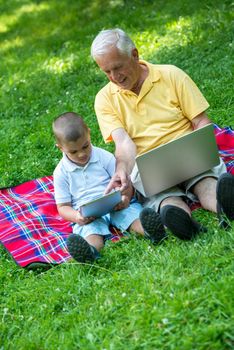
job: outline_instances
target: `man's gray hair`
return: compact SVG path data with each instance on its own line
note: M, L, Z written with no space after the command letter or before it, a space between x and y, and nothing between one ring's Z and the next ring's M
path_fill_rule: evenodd
M91 48L91 55L94 60L99 56L107 53L110 49L110 48L115 47L122 53L126 54L130 56L133 49L137 47L135 45L129 36L122 30L118 28L114 28L116 29L111 29L103 30L97 35L93 41Z

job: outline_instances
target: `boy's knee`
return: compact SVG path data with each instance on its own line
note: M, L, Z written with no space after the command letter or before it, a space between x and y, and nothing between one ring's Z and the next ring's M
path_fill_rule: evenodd
M139 219L136 219L136 221L135 219L131 225L130 224L129 231L133 231L135 232L143 235L144 234L144 230Z
M85 238L85 239L89 244L93 246L99 251L104 247L104 237L101 235L96 234L92 234L86 237Z

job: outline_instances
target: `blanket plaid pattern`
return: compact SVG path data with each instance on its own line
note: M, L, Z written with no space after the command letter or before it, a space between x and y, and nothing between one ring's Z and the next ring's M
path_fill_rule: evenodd
M233 174L234 174L234 130L230 127L228 127L222 128L215 124L214 125L214 130L219 151L220 156L224 161L227 168L227 171Z
M22 267L37 263L58 264L65 262L71 258L66 248L66 239L72 231L72 226L70 222L64 220L59 216L54 199L54 193L53 180L52 176L45 177L29 181L14 187L0 190L0 241L18 264ZM112 235L111 240L117 241L123 236L116 228L111 228Z
M16 263L22 267L30 266L31 264L42 263L54 265L66 262L71 258L66 248L66 239L72 231L72 227L70 223L62 219L58 214L54 199L53 177L51 176L41 178L29 181L14 187L0 190L0 241L14 259ZM228 171L234 174L234 131L230 128L220 128L215 125L215 133L220 154L226 164ZM112 235L111 240L118 241L123 235L117 230L111 228Z

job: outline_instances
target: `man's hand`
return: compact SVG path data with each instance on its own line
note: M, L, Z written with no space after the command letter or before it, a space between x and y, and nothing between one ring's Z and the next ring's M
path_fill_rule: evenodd
M129 186L131 182L130 177L126 172L123 171L119 171L114 174L104 192L106 194L112 191L113 190L120 190L121 192L127 189Z
M121 196L121 202L113 209L116 210L120 210L124 209L128 207L131 200L134 194L134 190L130 180L129 179L129 184L127 188L126 189L122 191Z

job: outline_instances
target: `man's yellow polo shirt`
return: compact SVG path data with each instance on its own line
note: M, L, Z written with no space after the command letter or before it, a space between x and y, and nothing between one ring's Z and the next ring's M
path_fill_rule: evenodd
M172 65L156 65L143 61L139 61L143 64L147 65L149 73L143 84L139 96L131 91L122 89L115 84L110 82L100 90L95 99L95 109L101 131L105 142L112 142L112 132L118 128L124 128L135 143L137 147L137 153L140 154L185 134L192 130L191 120L209 107L208 103L196 85L188 75L178 68Z

